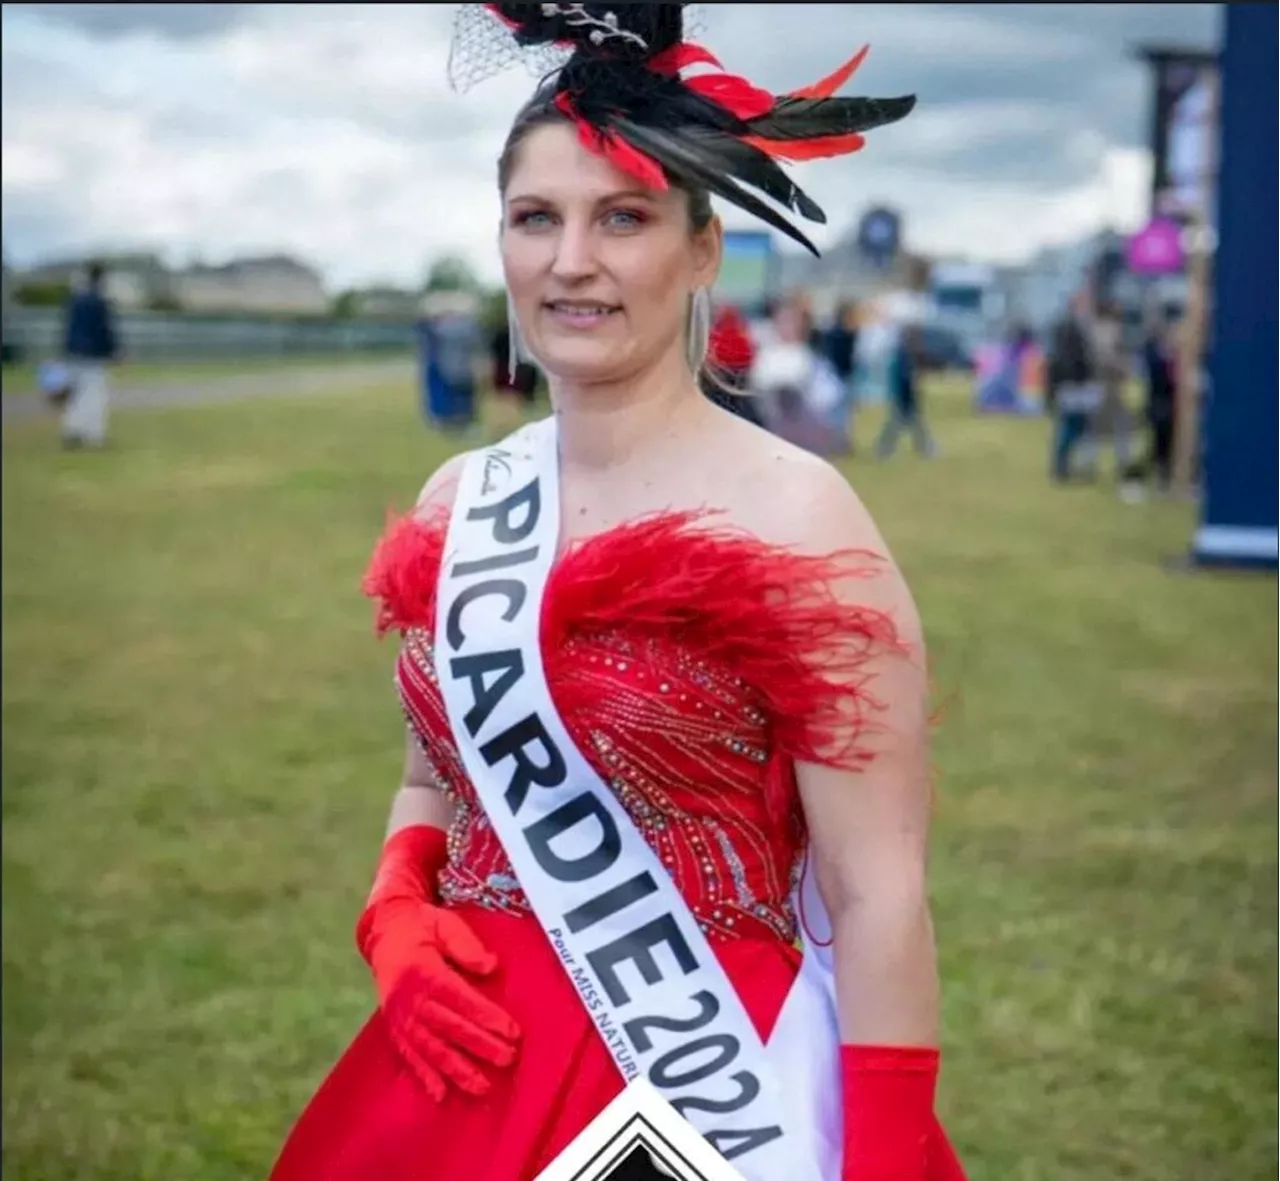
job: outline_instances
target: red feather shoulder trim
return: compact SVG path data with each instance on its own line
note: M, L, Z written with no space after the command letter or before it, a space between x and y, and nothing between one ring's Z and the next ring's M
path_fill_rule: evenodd
M860 742L873 729L880 706L871 692L869 664L880 656L908 654L892 618L882 610L838 600L831 589L835 580L875 576L884 565L881 557L866 551L844 551L822 556L806 555L767 544L737 528L707 523L718 513L689 511L654 514L571 544L553 566L544 598L541 630L549 661L567 636L625 630L629 635L666 639L740 678L761 698L780 750L798 760L858 766L870 759ZM448 524L447 510L426 517L393 517L376 547L362 585L365 594L377 600L377 632L434 627L437 578Z

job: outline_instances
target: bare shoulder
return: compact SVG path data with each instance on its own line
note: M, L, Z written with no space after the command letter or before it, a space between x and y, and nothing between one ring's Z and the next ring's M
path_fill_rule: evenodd
M444 461L430 476L419 493L415 507L415 515L422 517L431 515L440 510L450 510L455 499L462 472L470 452L461 452Z
M752 432L736 439L739 468L733 483L733 503L728 506L737 522L767 543L819 556L855 550L876 557L879 577L852 577L834 589L840 594L892 611L908 632L919 630L915 603L891 551L874 518L845 475L832 463L744 422Z
M769 543L816 551L853 547L872 548L885 552L885 544L873 519L843 473L830 462L760 428L739 420L728 451L733 458L732 503L728 506L739 523Z

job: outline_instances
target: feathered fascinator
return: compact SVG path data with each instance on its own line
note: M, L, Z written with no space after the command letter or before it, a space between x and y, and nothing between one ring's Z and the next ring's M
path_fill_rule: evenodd
M548 74L543 84L555 105L576 125L582 144L647 185L665 189L668 175L711 191L778 229L817 255L818 251L802 232L756 193L808 220L825 224L824 211L792 181L779 163L845 155L864 147L864 132L902 119L914 108L915 97L877 98L835 96L867 55L866 47L822 81L778 97L741 77L726 73L710 50L684 39L685 3L497 3L461 5L448 64L451 83L459 92L519 59Z

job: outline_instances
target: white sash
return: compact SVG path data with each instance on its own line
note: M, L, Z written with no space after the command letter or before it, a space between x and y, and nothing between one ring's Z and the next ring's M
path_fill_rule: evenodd
M807 940L802 965L766 1047L672 879L614 794L577 748L554 706L542 664L539 628L544 587L556 553L560 523L557 444L554 418L527 426L497 446L472 453L464 465L440 571L435 656L440 688L461 759L535 915L543 927L624 1080L643 1075L750 1181L839 1181L841 1092L830 951ZM804 873L795 901L810 931L826 932L828 920L810 873Z

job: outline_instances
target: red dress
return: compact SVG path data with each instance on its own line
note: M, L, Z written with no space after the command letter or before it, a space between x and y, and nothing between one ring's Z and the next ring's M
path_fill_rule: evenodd
M825 559L798 555L712 524L707 513L666 513L628 524L570 546L551 569L540 626L548 684L569 732L670 870L762 1036L768 1037L797 967L796 918L788 901L805 833L792 771L795 759L820 760L856 767L868 757L860 745L875 704L857 670L871 656L898 644L892 621L881 612L838 603L826 588L834 572L873 566L873 556L849 553ZM397 676L403 707L457 809L439 889L443 904L458 908L503 966L479 987L510 1012L523 1031L519 1057L482 1100L451 1089L442 1103L433 1103L398 1059L375 1012L297 1121L270 1181L532 1181L622 1088L621 1077L527 903L476 799L453 743L432 663L436 579L448 516L404 517L392 523L373 556L364 589L379 600L378 630L403 634Z

